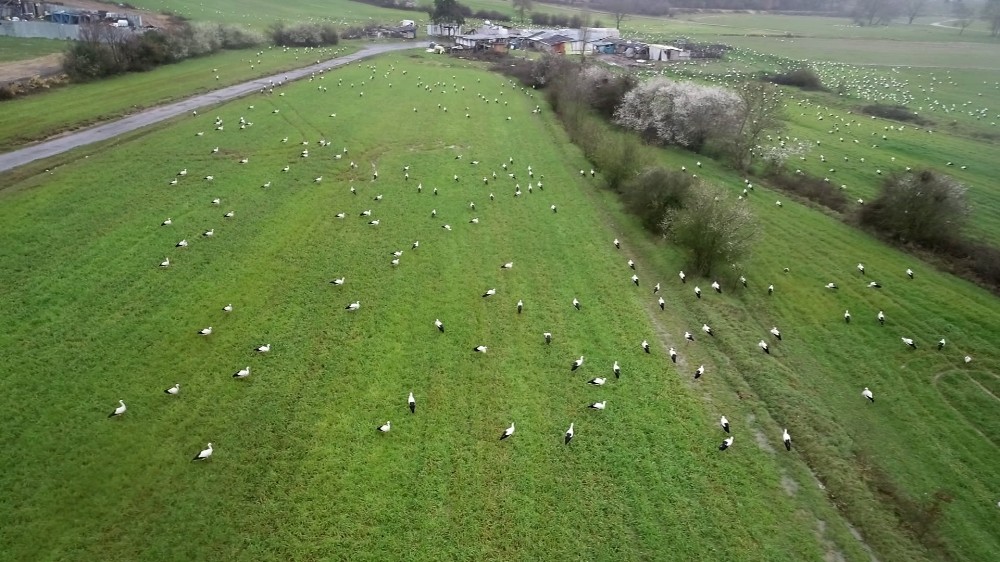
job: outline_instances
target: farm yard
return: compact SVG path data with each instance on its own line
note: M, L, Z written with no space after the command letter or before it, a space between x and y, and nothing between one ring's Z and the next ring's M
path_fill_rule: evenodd
M864 234L828 213L759 182L743 201L761 221L761 237L745 266L746 288L729 277L679 279L685 256L675 245L646 233L564 131L542 94L472 62L415 50L369 59L143 130L107 144L8 173L0 189L0 290L0 387L7 409L0 477L0 551L5 559L368 559L985 560L1000 549L999 433L1000 309L996 296ZM924 165L940 169L969 186L972 235L993 244L1000 242L1000 209L994 169L999 70L851 65L833 54L815 66L826 84L845 82L845 94L784 90L786 130L766 140L803 147L786 167L841 185L852 201L874 199L881 176ZM788 52L743 44L725 59L642 72L729 86L759 70L784 71L796 65ZM747 178L705 156L670 148L656 150L659 162L741 195ZM930 126L863 116L858 107L875 101L921 106ZM173 1L156 3L196 18L231 18L224 1L209 8ZM791 20L749 15L715 22L764 30ZM699 23L636 17L624 23L661 30ZM18 122L0 120L0 136L16 147ZM393 18L396 13L340 0L353 10ZM281 7L290 16L315 7L293 1ZM196 63L201 89L212 57Z

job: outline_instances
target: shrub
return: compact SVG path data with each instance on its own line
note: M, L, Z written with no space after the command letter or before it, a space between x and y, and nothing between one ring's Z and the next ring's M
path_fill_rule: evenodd
M674 144L683 146L695 151L700 151L710 142L725 144L731 142L739 127L742 102L736 94L725 89L686 82L675 82L661 77L644 82L627 93L615 113L616 123L641 134L645 139L665 144Z
M704 185L699 185L692 189L684 208L668 211L661 225L662 231L687 254L687 268L705 277L739 268L740 261L748 257L753 244L759 233L759 225L745 202L728 199L723 191Z
M821 80L816 72L808 68L800 68L780 74L770 75L766 77L766 81L781 85L797 87L804 90L808 90L825 91L826 89L823 85Z
M960 238L969 213L966 187L950 177L930 170L923 170L890 177L885 181L878 196L860 210L859 218L861 223L901 243L911 243L931 249L950 245Z
M603 66L588 65L579 72L577 80L577 87L585 92L587 104L605 118L611 118L627 92L636 86L636 78L631 74L616 73Z
M682 208L695 182L689 174L672 171L658 166L647 169L624 184L622 190L623 201L628 210L639 218L645 228L653 233L662 234L663 220L669 210Z
M848 207L850 199L841 190L823 179L803 173L792 175L781 169L773 169L767 177L771 185L784 191L798 195L838 212L844 212Z
M901 105L893 105L873 104L862 107L861 111L866 114L893 120L905 122L913 122L919 124L926 124L927 120L923 119L914 112Z
M339 37L334 27L330 24L302 23L291 25L280 22L269 27L269 32L272 40L276 45L300 47L316 47L326 45L336 45L339 41Z

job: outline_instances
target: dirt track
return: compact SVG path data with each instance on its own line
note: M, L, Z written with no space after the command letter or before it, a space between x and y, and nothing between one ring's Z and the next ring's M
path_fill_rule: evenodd
M31 162L65 152L81 146L105 140L207 106L213 105L240 97L267 87L270 81L294 80L318 71L342 66L366 57L393 51L416 48L417 43L381 43L366 46L355 53L291 71L260 78L143 111L127 117L75 132L17 150L0 155L0 172L4 172Z

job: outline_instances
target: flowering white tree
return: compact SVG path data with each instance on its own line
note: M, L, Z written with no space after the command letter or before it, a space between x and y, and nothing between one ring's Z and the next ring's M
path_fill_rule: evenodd
M663 78L657 78L643 83L628 92L615 114L616 122L625 127L637 131L648 139L665 144L677 144L697 151L710 141L728 143L740 129L743 104L739 96L726 89L687 82L676 82Z

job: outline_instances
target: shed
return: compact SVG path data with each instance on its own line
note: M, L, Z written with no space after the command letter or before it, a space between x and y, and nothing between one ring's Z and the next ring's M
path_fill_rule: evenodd
M686 60L690 59L690 52L680 48L673 46L657 44L648 44L649 53L648 60L653 61L661 61Z

